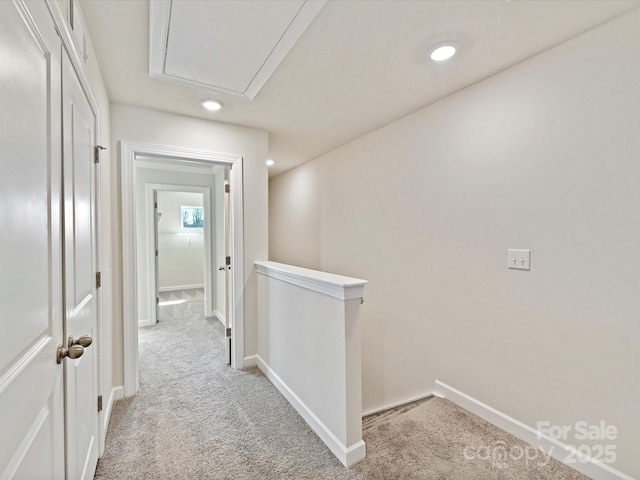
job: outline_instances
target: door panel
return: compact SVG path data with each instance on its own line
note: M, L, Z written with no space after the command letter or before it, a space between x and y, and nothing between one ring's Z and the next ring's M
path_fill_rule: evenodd
M88 334L96 343L97 321L97 290L95 279L97 260L95 229L95 166L93 156L95 118L67 56L63 54L63 162L64 236L65 336L77 339ZM65 361L67 476L71 479L93 479L98 456L98 435L99 417L97 409L97 349L95 344L86 347L83 355L75 360L69 359Z
M232 323L232 312L230 306L230 292L232 276L231 273L231 266L227 265L225 271L225 300L224 304L225 316L225 352L228 366L232 364L232 336L233 332ZM225 166L225 188L223 212L224 218L224 233L225 263L227 258L231 258L231 245L230 236L231 226L230 203L230 192L227 191L230 184L230 168ZM227 335L230 331L232 335Z
M56 363L56 346L62 342L62 259L60 221L61 184L60 105L60 42L51 22L44 2L0 2L0 153L0 433L0 478L64 478L64 429L63 368Z
M154 285L154 303L151 307L155 313L155 317L151 317L152 322L156 324L159 320L159 296L160 292L159 287L160 283L159 256L159 245L158 234L159 230L158 193L155 189L153 191L154 212L153 219L154 250L155 250L153 257L154 258L155 274L153 279Z

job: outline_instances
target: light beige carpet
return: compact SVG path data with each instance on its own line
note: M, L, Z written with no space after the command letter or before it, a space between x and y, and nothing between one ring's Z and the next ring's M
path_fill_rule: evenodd
M355 466L354 470L361 473L365 479L501 479L535 480L542 479L588 479L539 451L445 399L435 398L427 402L366 431L367 457L362 463Z
M256 369L235 372L224 364L223 328L217 320L204 318L202 301L195 294L185 303L164 308L159 325L140 330L140 391L137 397L115 403L107 436L106 452L98 465L95 479L146 479L153 480L186 479L274 479L318 480L341 479L393 480L398 479L586 479L553 459L541 467L546 460L540 456L536 462L509 459L502 461L465 458L464 452L484 452L481 447L492 449L503 446L517 457L518 447L527 448L522 442L443 399L433 399L411 410L372 426L363 434L367 445L367 459L349 470L344 468L269 381Z

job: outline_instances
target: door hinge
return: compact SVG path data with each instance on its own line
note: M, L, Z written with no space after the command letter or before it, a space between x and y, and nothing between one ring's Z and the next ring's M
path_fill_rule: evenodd
M155 256L158 257L158 251L156 248L155 252Z
M96 288L101 288L101 272L96 272Z
M231 337L231 331L232 331L231 327L228 327L226 330L226 337Z
M101 395L99 395L97 399L97 404L98 412L101 412L103 409L103 396Z
M230 256L226 256L225 259L225 264L228 266L232 265L231 264L231 258Z
M230 184L225 184L225 193L230 193Z
M95 163L99 163L100 162L100 158L99 154L100 150L106 150L106 147L100 146L101 145L96 145L94 148L94 161Z

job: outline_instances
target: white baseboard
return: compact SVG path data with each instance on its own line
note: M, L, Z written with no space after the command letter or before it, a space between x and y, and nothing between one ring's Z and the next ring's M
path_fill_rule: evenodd
M385 411L390 409L399 407L421 400L425 398L434 396L434 392L430 392L412 398L384 406L385 407L376 408L362 413L363 417Z
M567 445L475 399L437 380L434 394L445 398L492 424L529 444L541 449L552 457L564 463L571 468L590 477L600 480L634 480L633 478L597 460L577 452ZM569 458L573 459L575 463L565 462Z
M256 355L257 365L259 368L298 412L320 438L344 466L349 467L364 459L366 452L365 442L362 440L347 448L329 429L263 360L259 355Z
M175 291L184 290L196 289L200 288L204 288L206 286L203 284L193 284L191 285L182 285L174 286L160 287L159 290L161 292Z
M156 325L149 319L142 319L138 321L138 326L141 327L146 327Z
M223 326L226 326L226 320L224 316L217 310L214 310L212 316L214 316L221 322Z
M253 355L244 358L244 364L243 368L253 367L257 366L257 363L258 355Z
M103 424L105 436L108 429L111 414L113 405L114 402L123 398L124 398L124 386L119 386L117 387L113 387L110 393L104 412L103 420L104 422Z

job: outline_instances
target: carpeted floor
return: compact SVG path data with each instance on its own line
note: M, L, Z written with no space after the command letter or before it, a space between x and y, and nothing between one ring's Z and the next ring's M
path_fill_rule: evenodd
M140 360L140 393L134 398L115 403L107 436L106 452L98 464L95 479L301 479L357 479L378 480L407 479L583 479L587 478L540 454L534 460L512 459L527 451L525 444L444 399L436 398L370 426L364 433L368 457L350 470L344 468L269 381L256 369L235 372L224 364L223 327L218 320L203 317L203 303L197 290L173 296L184 302L162 307L158 325L141 329L139 338ZM500 452L504 447L507 459L484 459L487 452Z

